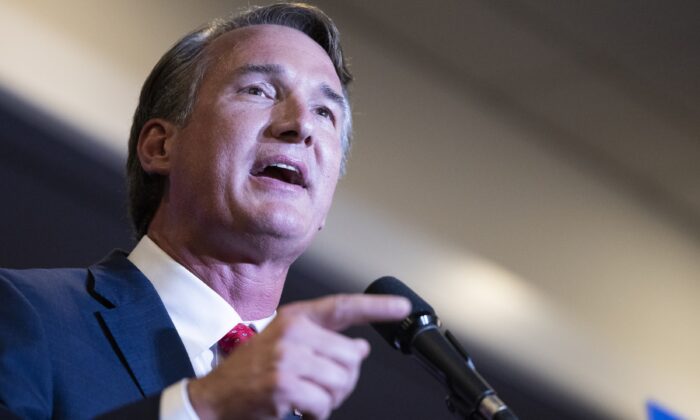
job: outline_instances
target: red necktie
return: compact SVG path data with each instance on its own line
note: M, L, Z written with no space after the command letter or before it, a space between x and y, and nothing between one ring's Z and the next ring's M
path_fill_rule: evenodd
M219 340L218 345L220 350L223 355L227 355L238 346L243 344L250 339L256 334L254 330L242 323L239 323L222 338Z

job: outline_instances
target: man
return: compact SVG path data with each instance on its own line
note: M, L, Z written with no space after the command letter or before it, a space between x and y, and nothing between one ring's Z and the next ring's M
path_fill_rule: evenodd
M107 413L107 417L216 418L281 418L294 411L310 418L325 418L354 390L361 362L370 350L365 340L348 338L335 332L353 324L404 318L410 306L404 298L348 295L297 303L276 310L288 269L324 224L349 145L351 127L347 88L351 77L345 65L335 26L319 9L304 5L276 5L254 10L229 21L216 22L183 38L159 61L144 85L131 132L128 165L131 215L140 241L128 257L117 252L88 270L0 270L0 415L15 415L24 418L85 418ZM226 356L216 343L233 327L257 330L259 334Z

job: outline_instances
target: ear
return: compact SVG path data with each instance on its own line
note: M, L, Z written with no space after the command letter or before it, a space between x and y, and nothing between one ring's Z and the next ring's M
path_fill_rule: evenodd
M172 150L172 146L178 130L174 124L168 121L161 119L151 119L145 123L139 136L137 147L137 154L144 171L150 174L169 175Z

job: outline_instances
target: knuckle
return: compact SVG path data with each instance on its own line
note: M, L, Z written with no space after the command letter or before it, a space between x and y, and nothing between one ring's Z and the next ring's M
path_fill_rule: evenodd
M360 349L354 347L353 351L349 352L349 364L351 368L357 370L360 366L364 360L363 353Z
M324 419L328 418L334 406L333 396L327 393L322 393L319 398L318 405L318 417Z
M291 406L291 400L295 390L295 380L293 376L282 372L277 372L271 384L271 388L270 392L273 397L275 412L275 416L278 417L283 416L288 413Z
M333 407L331 403L333 402L329 399L327 404L324 405L322 409L320 414L320 418L325 419L326 419L331 416L330 415L333 408Z
M276 348L275 363L275 370L280 373L285 373L290 365L293 365L294 361L294 356L293 354L294 346L285 341L285 342L279 342Z
M284 396L276 394L273 399L273 402L271 408L273 418L282 418L288 411L287 409L288 405Z
M292 338L297 334L297 330L304 327L305 323L305 318L301 315L297 313L286 313L284 314L278 314L277 325L277 330L279 335L279 339L283 341Z
M345 399L348 394L349 390L344 387L336 389L332 394L331 403L331 408L334 409L340 406Z
M346 348L343 358L344 358L343 364L349 369L353 371L359 370L361 365L365 358L365 354L361 347L358 346L353 343Z
M331 399L329 401L333 409L337 408L350 394L354 388L355 379L354 378L355 374L354 370L339 369L332 373L333 378L329 378L333 384L328 389Z
M274 376L274 386L275 390L285 395L293 388L292 383L293 381L291 377L288 373L281 371L277 371Z
M347 318L348 314L352 307L352 302L349 296L345 294L341 294L335 296L333 300L333 306L331 312L331 316L334 322L341 322Z

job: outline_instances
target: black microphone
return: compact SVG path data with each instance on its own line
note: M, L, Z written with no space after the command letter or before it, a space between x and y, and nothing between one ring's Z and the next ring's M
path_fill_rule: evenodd
M399 322L372 323L375 330L393 347L407 354L414 354L431 373L447 387L450 393L447 399L449 409L460 414L466 419L495 420L517 420L517 418L476 370L470 357L449 331L443 335L440 331L440 321L432 307L412 290L398 279L386 276L375 281L365 290L365 294L386 294L402 296L408 299L412 305L412 310L408 317Z

